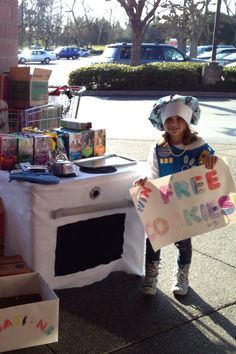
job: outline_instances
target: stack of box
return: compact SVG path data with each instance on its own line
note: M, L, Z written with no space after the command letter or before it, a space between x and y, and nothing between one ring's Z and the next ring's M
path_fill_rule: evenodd
M68 158L72 161L84 158L103 155L105 154L106 146L106 133L105 129L93 130L95 129L77 130L61 129L56 132L63 137L65 147Z

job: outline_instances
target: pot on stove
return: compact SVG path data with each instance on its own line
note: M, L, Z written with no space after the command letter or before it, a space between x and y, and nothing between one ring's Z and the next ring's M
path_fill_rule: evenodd
M76 171L76 167L72 162L68 160L66 155L64 154L59 154L56 158L51 167L51 169L54 175L59 176L66 176L75 175Z

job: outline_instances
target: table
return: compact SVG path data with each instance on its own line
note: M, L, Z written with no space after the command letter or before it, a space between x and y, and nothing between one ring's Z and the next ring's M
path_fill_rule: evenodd
M134 180L141 175L142 171L141 163L130 166L119 167L115 173L107 174L88 174L79 172L79 176L72 178L61 178L61 182L57 185L46 185L15 181L9 182L9 174L5 171L0 171L0 196L3 201L6 212L5 255L22 255L27 265L34 271L39 272L53 289L76 287L87 285L105 278L111 271L124 271L128 273L140 275L144 275L144 254L145 242L144 231L130 197L129 190Z

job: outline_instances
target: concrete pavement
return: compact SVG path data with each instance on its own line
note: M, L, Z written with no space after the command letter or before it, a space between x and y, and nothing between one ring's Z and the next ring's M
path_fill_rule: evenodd
M236 243L236 224L210 233L193 238L193 261L190 274L190 287L188 296L182 299L173 297L170 291L173 269L175 262L175 248L171 245L162 249L162 266L158 286L157 296L144 297L140 291L142 281L140 277L119 272L112 273L104 280L82 288L64 289L56 291L60 299L60 319L59 342L15 351L11 353L28 354L103 354L111 353L126 354L190 354L217 354L236 353L236 259L235 255ZM108 152L114 152L132 156L140 160L145 160L147 151L153 142L149 141L107 139ZM224 145L214 144L217 155L227 157L234 178L236 182L236 145Z
M175 247L171 245L162 249L162 267L159 279L157 295L152 297L144 297L140 290L142 279L134 275L118 272L111 273L105 280L80 288L64 289L56 291L60 299L60 317L59 342L47 345L14 351L7 353L32 354L105 354L111 353L126 354L223 354L236 353L236 229L235 225L193 238L193 260L190 275L190 287L188 296L182 299L173 297L170 291L173 270L175 263ZM129 156L144 162L155 139L129 139L111 138L107 136L107 153L114 153ZM215 149L218 156L227 158L235 182L236 184L236 144L232 139L224 144L210 141L211 146ZM232 128L227 135L232 137L236 135Z

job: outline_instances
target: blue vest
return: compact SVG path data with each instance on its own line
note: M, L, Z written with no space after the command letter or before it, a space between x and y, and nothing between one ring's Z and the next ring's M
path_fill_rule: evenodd
M170 175L174 173L183 171L192 167L201 165L204 161L207 155L214 155L214 150L206 143L194 149L183 151L185 150L172 146L169 150L168 146L164 147L159 147L161 146L156 145L156 154L159 167L159 176L162 177L168 175ZM170 149L171 149L173 154L171 154ZM173 156L178 155L180 156Z

